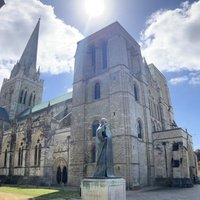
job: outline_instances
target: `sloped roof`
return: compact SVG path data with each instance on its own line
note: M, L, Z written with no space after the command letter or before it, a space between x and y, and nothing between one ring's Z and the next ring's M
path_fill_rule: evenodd
M17 116L19 117L17 118L22 118L30 114L30 113L34 113L44 109L48 107L48 106L52 106L63 102L68 100L72 98L72 92L68 92L70 93L67 93L63 95L53 99L46 102L40 103L42 104L35 105L32 109L30 108L25 110Z
M4 108L0 107L0 120L7 121L9 121L9 116L7 112Z

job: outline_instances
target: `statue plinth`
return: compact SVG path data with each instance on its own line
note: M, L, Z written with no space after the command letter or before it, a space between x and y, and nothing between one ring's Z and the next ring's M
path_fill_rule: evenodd
M112 178L106 179L108 178L103 179L93 178L85 178L87 179L83 179L81 183L81 199L84 200L126 200L126 193L125 180L122 178Z

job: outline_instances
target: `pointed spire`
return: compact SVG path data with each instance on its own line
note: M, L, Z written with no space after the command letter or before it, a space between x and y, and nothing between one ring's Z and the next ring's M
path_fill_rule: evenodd
M19 62L22 68L23 66L24 70L24 74L27 76L29 76L29 74L30 68L34 68L35 73L36 71L36 64L37 56L38 38L39 33L40 17L35 28L29 40L21 57Z

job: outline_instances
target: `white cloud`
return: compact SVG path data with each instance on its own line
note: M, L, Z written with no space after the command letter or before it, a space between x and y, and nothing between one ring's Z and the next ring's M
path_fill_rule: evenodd
M180 76L182 77L178 77L170 79L169 82L170 83L173 85L176 85L187 81L190 79L186 76Z
M45 5L38 0L30 0L26 1L18 0L13 1L11 0L7 0L5 6L1 8L0 15L0 83L0 87L3 77L8 77L11 69L16 62L20 57L37 22L39 18L41 18L39 38L38 55L38 60L37 64L41 67L41 72L49 72L53 74L56 74L73 70L74 62L74 57L77 41L83 38L82 34L75 28L71 26L67 25L61 20L56 17L54 13L53 7Z
M147 22L147 26L145 30L141 33L141 42L143 54L146 58L148 62L153 62L160 70L165 71L179 71L185 69L190 71L193 70L200 70L200 61L199 63L200 47L200 1L197 1L190 5L188 1L181 4L180 8L173 10L160 10L153 14Z
M188 84L193 85L200 85L200 72L191 72L186 75L173 78L169 80L169 83L173 85L177 85L178 84L187 82Z

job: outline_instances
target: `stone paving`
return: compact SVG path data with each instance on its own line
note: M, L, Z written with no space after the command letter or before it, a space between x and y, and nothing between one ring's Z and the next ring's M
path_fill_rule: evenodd
M190 188L168 188L154 187L150 187L144 188L140 190L134 191L127 191L127 200L200 200L200 185L195 185L194 187Z

